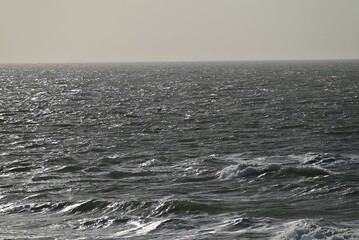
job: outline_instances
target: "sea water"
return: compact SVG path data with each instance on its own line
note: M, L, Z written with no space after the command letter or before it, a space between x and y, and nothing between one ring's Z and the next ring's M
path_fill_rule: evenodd
M0 238L11 239L265 239L359 239L359 61L300 61L294 62L146 63L130 64L64 64L42 65L0 65Z

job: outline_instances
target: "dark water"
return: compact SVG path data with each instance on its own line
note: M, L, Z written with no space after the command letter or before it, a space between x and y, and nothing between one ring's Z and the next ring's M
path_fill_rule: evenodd
M42 239L238 239L359 239L359 96L359 61L291 62L143 64L45 65L0 65L0 238L21 239L27 238Z

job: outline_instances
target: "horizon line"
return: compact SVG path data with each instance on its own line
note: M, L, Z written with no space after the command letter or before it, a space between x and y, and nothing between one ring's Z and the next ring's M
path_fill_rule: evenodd
M327 61L359 61L359 58L322 58L324 59L318 58L307 58L309 59L301 58L295 59L294 57L289 59L255 59L239 60L241 59L235 60L161 60L139 61L98 61L100 62L94 61L80 61L58 62L55 61L47 62L0 62L0 65L47 65L66 64L148 64L155 63L153 64L162 63L214 63L237 62L293 62L303 62L308 61L306 62L314 61L312 62Z

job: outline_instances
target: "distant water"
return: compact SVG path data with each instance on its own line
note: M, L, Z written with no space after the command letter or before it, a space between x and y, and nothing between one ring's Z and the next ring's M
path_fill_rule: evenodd
M0 65L0 238L17 239L224 239L359 239L359 61L327 61L323 62L254 62L152 64L34 65Z

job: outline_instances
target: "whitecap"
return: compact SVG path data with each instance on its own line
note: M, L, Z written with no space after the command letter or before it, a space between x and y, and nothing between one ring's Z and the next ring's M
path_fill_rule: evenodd
M167 219L163 219L161 220L153 221L146 223L145 223L141 221L133 220L134 221L129 221L127 224L129 228L125 230L120 231L114 234L114 237L128 237L139 236L147 234L155 230L162 224L167 221Z
M240 164L238 165L232 165L227 167L223 169L219 172L219 178L222 179L231 179L249 176L252 175L259 175L260 173L260 172L257 168L250 166L248 166L246 167Z
M263 166L249 165L242 164L239 164L235 165L231 165L221 170L218 175L219 179L226 180L231 179L248 177L253 176L261 177L265 176L266 173L279 171L281 169L280 165L274 164L264 164Z
M149 167L155 165L159 162L158 159L153 159L149 160L139 165L142 167Z
M70 212L76 208L83 204L84 203L79 202L81 203L77 203L67 206L60 211L61 213L65 213Z

